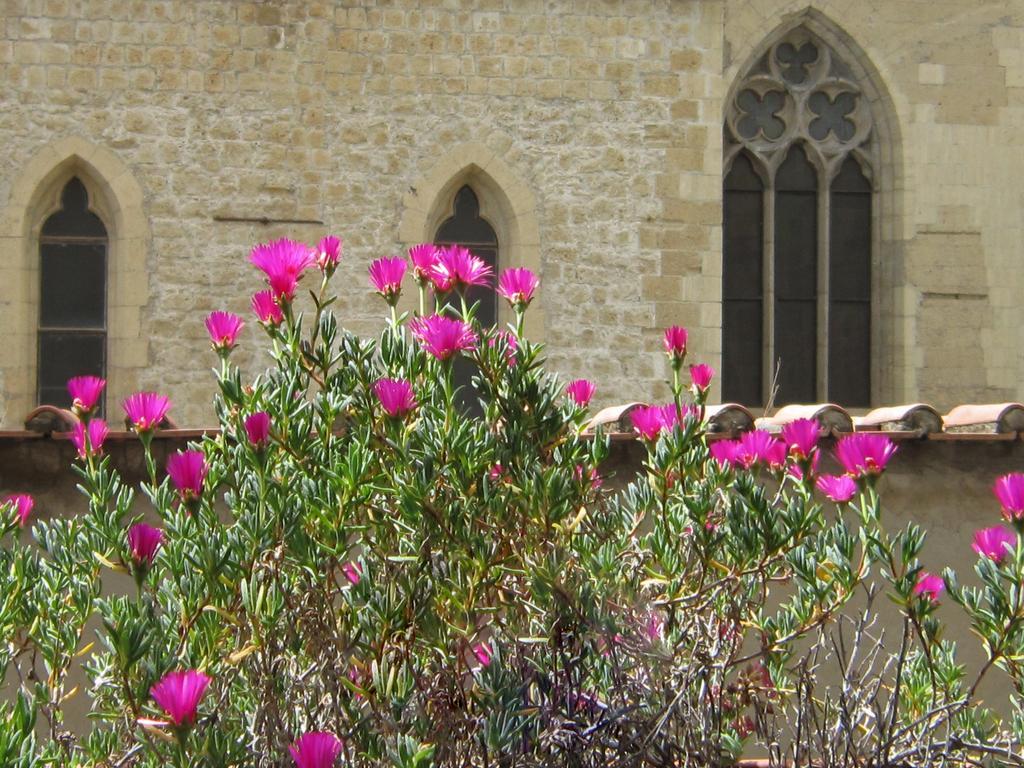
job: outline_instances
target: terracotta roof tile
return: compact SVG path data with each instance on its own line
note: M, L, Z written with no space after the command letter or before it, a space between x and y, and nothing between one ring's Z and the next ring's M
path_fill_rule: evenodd
M922 403L911 404L876 408L864 416L853 418L857 431L909 432L921 436L943 431L943 420L939 413L930 405Z
M26 430L45 435L54 432L64 432L72 430L79 421L78 417L71 411L50 405L40 405L32 410L25 418L24 423Z
M757 426L769 429L776 429L798 419L815 419L824 433L848 433L854 431L853 420L847 411L840 406L829 403L820 404L792 405L783 406L773 416L757 419Z
M999 404L967 404L957 406L944 416L944 428L947 433L1018 433L1024 430L1024 406L1019 403L1003 403Z
M593 416L585 429L586 434L595 432L598 426L604 426L606 432L632 432L633 428L629 416L632 411L647 404L641 402L632 402L621 405L606 407Z
M751 430L754 426L754 418L751 412L743 405L732 403L706 406L705 413L708 423L708 433L734 434Z

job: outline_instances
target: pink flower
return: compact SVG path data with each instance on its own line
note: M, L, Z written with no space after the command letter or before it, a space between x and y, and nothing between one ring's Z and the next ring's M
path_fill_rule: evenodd
M248 440L255 448L261 448L268 442L271 422L270 416L267 412L259 411L251 414L244 419L244 426Z
M362 571L360 565L354 562L348 562L342 565L341 569L345 577L353 586L358 584L361 580Z
M639 406L629 414L634 428L645 440L652 441L657 439L664 425L664 415L660 406Z
M425 351L440 360L447 360L460 351L475 349L477 338L469 323L435 314L424 318L417 318L410 322L413 335L419 339Z
M857 492L857 484L853 479L847 475L824 475L817 478L817 487L825 496L834 502L841 503L848 502Z
M703 391L708 389L715 372L714 368L709 365L701 363L690 366L691 383L694 388L699 391Z
M446 293L454 289L461 292L470 286L487 284L488 280L493 274L492 268L480 258L471 254L469 250L461 246L454 244L438 250L437 260L428 275L437 293Z
M493 662L493 652L489 645L484 643L477 643L471 648L474 655L484 668L488 667Z
M82 414L91 412L98 402L106 383L104 379L93 376L81 376L72 378L67 383L67 388L72 401L72 409Z
M531 270L524 268L512 268L504 271L499 279L497 292L507 300L512 307L524 309L531 303L539 283L537 276Z
M724 467L728 466L734 468L739 466L738 454L740 447L739 442L735 440L724 440L720 439L710 444L709 451L712 458Z
M588 484L596 490L601 488L603 484L603 480L595 467L591 467L587 473L582 464L577 464L574 469L574 479L581 484Z
M930 574L925 571L921 571L913 590L915 596L923 597L933 603L938 602L939 595L944 591L944 582L941 576Z
M413 268L413 277L419 284L423 285L430 280L430 276L438 262L439 254L438 248L433 243L422 243L411 247L408 252Z
M238 336L244 324L241 318L233 313L221 311L214 311L207 316L205 323L213 348L219 352L228 352L236 345Z
M325 236L318 243L315 253L315 262L320 271L328 275L332 274L340 260L342 251L342 243L341 239L335 236Z
M309 732L300 737L288 750L298 768L333 768L344 744L334 734L326 732Z
M789 454L798 459L805 459L809 457L816 447L819 436L819 427L816 421L812 419L797 419L785 425L782 430L782 437L788 449Z
M285 238L264 244L260 244L254 247L250 256L251 263L264 272L273 296L280 301L291 301L294 297L297 285L306 269L316 262L316 254L307 245Z
M596 391L596 386L588 380L584 379L578 379L569 383L566 388L566 394L577 406L586 407L589 403Z
M99 455L102 451L103 444L109 432L106 422L101 419L92 419L87 425L81 421L77 423L71 436L71 440L77 451L79 458L85 459L90 456Z
M682 426L684 419L698 415L697 412L690 404L683 404L678 407L673 403L669 403L660 407L662 424L662 429L671 430L678 426Z
M24 526L28 520L34 507L34 499L31 495L25 494L9 495L4 501L5 504L10 504L18 520L20 526Z
M276 326L283 322L284 317L281 309L274 297L273 293L268 290L256 292L251 298L251 305L253 310L261 323L267 326Z
M379 258L370 264L369 271L370 279L378 294L386 300L388 304L393 306L401 295L402 283L407 267L407 263L403 258L397 257Z
M896 451L896 447L889 438L881 434L863 433L857 433L840 438L837 444L835 454L836 458L847 474L856 477L881 474Z
M1011 473L1001 477L996 481L993 490L1002 507L1004 517L1009 521L1024 519L1024 473Z
M411 383L404 379L395 379L385 378L377 381L373 387L374 392L388 416L395 418L401 418L416 407L417 403Z
M663 637L664 621L655 611L651 611L647 616L643 625L643 630L646 637L652 643L657 641Z
M805 478L804 468L799 464L790 464L787 468L787 474L800 481ZM812 477L817 474L820 461L820 453L816 451L812 454L810 472Z
M158 428L172 405L167 397L151 392L140 392L130 395L122 404L129 420L137 432L146 433Z
M502 480L504 476L504 469L501 463L495 463L488 472L488 477L491 483L496 483Z
M785 446L769 433L763 430L756 429L745 433L740 437L736 457L737 462L744 468L749 468L757 464L778 466L780 462L780 448L783 458L785 453Z
M197 500L201 496L205 479L208 469L203 452L196 450L180 451L168 457L166 468L173 484L184 502L188 503Z
M666 329L664 336L664 347L669 357L680 362L685 357L688 338L688 333L685 328L678 326L673 326Z
M194 670L168 672L159 682L153 686L150 692L157 705L166 712L174 726L190 725L194 722L198 705L206 689L211 682L211 678L202 672Z
M1016 535L1002 526L994 526L989 528L978 530L974 535L972 547L977 553L998 563L1002 561L1017 544L1017 539Z
M128 541L133 561L138 565L149 567L154 562L157 551L163 543L164 533L161 529L156 528L144 523L137 523L130 528L128 534Z

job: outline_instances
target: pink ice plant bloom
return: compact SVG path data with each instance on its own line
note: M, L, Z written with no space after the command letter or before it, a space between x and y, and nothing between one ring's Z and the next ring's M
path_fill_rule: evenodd
M763 430L755 429L745 433L740 437L736 459L740 466L747 468L757 465L777 465L779 461L779 450L781 446L784 457L784 445L769 433Z
M315 253L315 262L320 271L328 274L332 273L337 266L340 260L342 252L342 242L340 238L336 236L330 235L322 238L318 243Z
M999 478L995 483L993 490L1002 507L1004 517L1009 521L1024 520L1024 473L1010 473Z
M652 441L657 439L664 425L664 415L660 406L641 406L631 411L630 416L634 429L646 440Z
M923 597L933 603L938 602L939 596L944 590L944 582L941 576L931 574L925 571L921 571L917 581L913 589L913 594L919 597Z
M82 376L69 379L66 387L72 400L72 409L81 413L91 412L98 402L106 383L104 379L94 376Z
M462 291L471 286L486 285L493 274L492 268L482 259L474 255L466 248L455 244L439 249L437 260L428 275L436 291L440 293L446 293L454 289Z
M817 487L825 496L834 502L841 503L847 503L857 492L857 485L853 478L847 475L823 475L817 478Z
M569 383L566 388L566 394L577 406L586 407L590 402L596 391L596 386L590 381L586 379L578 379Z
M438 261L438 247L431 243L422 243L412 246L408 251L409 257L412 264L414 279L422 285L430 281L430 277Z
M819 437L819 425L814 419L797 419L785 425L782 429L782 437L787 447L789 454L798 459L805 459L811 456L816 447Z
M488 341L488 346L492 348L496 346L499 338L504 340L507 346L506 353L506 361L510 366L514 364L516 360L516 354L518 350L518 341L515 335L507 330L499 330Z
M497 292L509 302L512 307L524 308L529 305L539 284L539 279L532 271L526 268L513 268L503 271L499 279Z
M84 459L90 456L97 456L102 452L103 444L109 432L108 426L103 419L91 419L87 425L82 422L78 422L70 438L80 458Z
M207 316L205 323L213 348L218 351L230 351L236 345L239 334L244 325L241 317L232 313L223 311L214 311Z
M171 671L152 687L150 692L157 705L166 712L172 724L177 727L194 723L199 702L212 679L204 673L196 670Z
M25 494L16 494L6 497L4 503L11 505L18 520L19 526L24 526L28 520L34 507L34 499L31 495Z
M254 312L261 323L267 326L276 326L282 323L284 319L283 313L272 292L268 290L256 292L251 298L251 305Z
M701 363L689 366L692 386L698 390L703 391L708 389L715 374L714 368L709 365Z
M974 534L972 548L980 555L999 563L1017 546L1017 537L1014 533L1002 526L996 526L979 530Z
M269 438L271 422L269 413L262 411L251 413L243 422L247 438L254 447L261 448L268 442Z
M856 433L841 438L837 443L835 453L836 458L847 474L854 477L861 477L881 474L885 469L888 462L896 451L896 447L889 438L881 434L863 433Z
M446 360L461 351L473 350L477 342L477 338L470 325L462 321L435 314L424 318L417 318L410 323L413 335L418 338L424 350L439 360Z
M378 294L384 298L389 305L394 305L397 301L401 294L402 284L407 267L407 261L400 257L387 257L378 259L371 263L369 270L370 280Z
M417 405L412 385L408 380L384 378L377 381L373 387L374 392L388 416L394 418L401 418L414 409Z
M359 564L355 562L347 562L342 565L341 569L346 579L354 586L360 583L362 575L362 570Z
M166 416L172 404L166 396L151 392L139 392L131 395L123 401L123 407L130 422L137 432L144 433L157 429Z
M333 768L343 747L343 742L330 732L309 732L300 737L289 747L289 751L295 763L298 768Z
M481 642L476 644L471 648L474 655L483 667L487 667L493 662L493 651L489 645Z
M277 300L290 301L294 298L298 282L306 270L316 262L316 253L305 244L285 238L267 243L258 245L253 248L250 257L251 263L264 272L273 295Z
M709 445L709 452L712 458L724 467L736 467L740 466L738 458L739 448L740 450L739 442L735 440L725 440L719 439Z
M686 354L688 338L688 333L685 328L678 326L671 326L665 330L663 343L667 354L674 359L681 360Z
M164 533L161 529L149 525L145 523L137 523L130 528L128 534L128 541L132 559L136 564L148 567L153 564L157 552L163 543Z
M203 452L198 450L187 450L182 452L178 452L168 457L166 466L169 477L184 502L188 503L196 500L202 495L203 485L209 468L206 462Z

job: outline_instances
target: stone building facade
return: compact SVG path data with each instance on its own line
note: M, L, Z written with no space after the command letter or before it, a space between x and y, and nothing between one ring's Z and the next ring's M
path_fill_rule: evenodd
M16 428L39 399L41 233L72 178L80 179L108 237L104 323L109 409L138 387L169 393L179 425L209 424L213 364L201 318L218 307L248 314L247 298L259 281L245 257L251 244L286 235L312 242L329 231L345 237L339 310L346 326L367 333L382 326L382 307L365 282L370 260L434 237L458 190L469 184L498 240L499 265L538 269L543 285L528 333L545 341L555 370L596 380L602 403L664 397L665 364L657 355L662 327L675 322L690 327L692 355L721 368L723 313L723 181L731 161L730 115L766 55L807 39L840 62L859 102L837 116L864 127L857 150L870 195L870 345L866 355L871 405L925 400L942 409L958 402L1020 400L1023 396L1020 316L1024 118L1024 0L334 0L3 0L0 22L0 217L0 428ZM238 361L255 369L257 336L248 332ZM827 360L829 339L819 333L817 360Z

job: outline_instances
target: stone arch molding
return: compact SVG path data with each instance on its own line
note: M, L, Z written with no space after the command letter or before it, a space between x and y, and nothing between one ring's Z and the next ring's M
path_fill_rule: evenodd
M60 194L67 182L76 175L88 189L90 209L102 219L109 236L107 291L108 314L107 391L108 414L114 413L114 405L138 386L140 374L149 363L148 342L142 332L142 309L149 300L149 283L146 255L150 234L142 189L125 163L113 153L80 137L66 137L45 146L23 166L12 185L0 219L0 310L7 321L5 353L0 359L0 424L15 428L36 404L36 332L39 310L39 232L45 219L60 207Z
M405 246L432 240L440 224L451 215L454 195L464 185L469 184L477 194L480 204L480 215L491 224L497 234L499 247L499 270L511 267L524 267L542 275L536 199L531 189L494 150L481 143L471 142L456 146L432 166L428 172L414 182L403 200L403 211L400 222L399 239ZM526 316L525 331L535 341L543 341L545 324L543 285ZM512 319L503 304L499 302L499 324Z
M842 25L805 1L784 3L767 17L747 20L759 28L773 31L757 40L743 34L725 80L730 83L723 106L723 119L741 90L751 82L748 74L756 69L760 61L782 41L804 36L824 43L849 70L849 77L862 94L866 110L855 123L870 127L855 155L868 168L875 193L873 209L872 288L872 399L878 402L905 399L904 394L915 390L912 360L904 359L913 330L898 319L907 313L903 307L906 297L897 282L903 250L902 243L911 237L911 218L904 214L910 209L907 150L902 139L899 114L907 114L907 104L887 86L893 80ZM727 150L725 161L732 160ZM866 29L862 36L869 39Z

